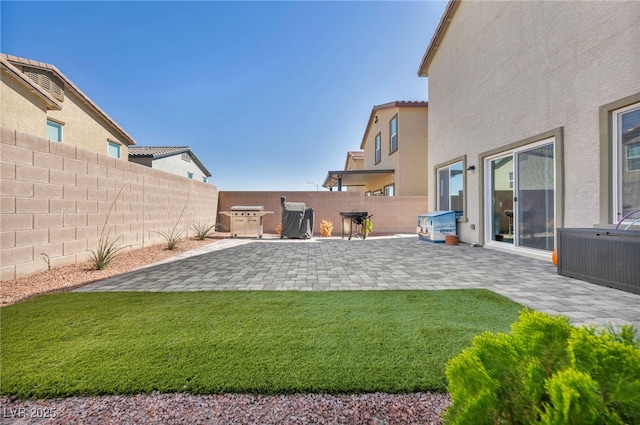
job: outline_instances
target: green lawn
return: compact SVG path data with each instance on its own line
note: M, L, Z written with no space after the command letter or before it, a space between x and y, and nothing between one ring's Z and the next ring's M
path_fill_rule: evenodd
M446 361L471 343L472 337L482 331L507 331L523 307L487 290L451 290L447 291L360 291L316 292L242 291L163 293L67 293L41 296L1 309L0 393L24 398L162 392L219 393L225 392L266 394L320 392L336 393L446 391L444 369Z

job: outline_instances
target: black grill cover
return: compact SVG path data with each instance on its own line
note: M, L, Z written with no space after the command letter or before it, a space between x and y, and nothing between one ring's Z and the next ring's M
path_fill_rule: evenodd
M311 238L313 234L314 218L315 214L313 208L306 208L305 203L295 202L286 202L286 198L282 195L281 199L282 211L282 223L281 238L299 238L306 239Z

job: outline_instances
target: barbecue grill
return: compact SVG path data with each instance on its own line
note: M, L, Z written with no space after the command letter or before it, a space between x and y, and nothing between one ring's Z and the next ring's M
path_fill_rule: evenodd
M305 204L300 202L287 202L286 197L282 196L281 199L282 212L281 235L281 239L285 237L290 238L296 238L307 239L313 237L313 230L315 215L313 208L307 208Z
M366 239L367 233L365 227L364 229L365 220L373 216L368 214L368 212L350 211L352 212L340 212L342 219L342 237L344 240L345 232L345 221L349 219L349 226L348 239L351 240L352 236L360 237L361 235L363 239Z
M264 206L232 206L229 211L222 211L219 213L230 217L230 232L232 237L245 236L254 236L260 238L263 236L263 217L268 214L273 214L273 211L264 211Z

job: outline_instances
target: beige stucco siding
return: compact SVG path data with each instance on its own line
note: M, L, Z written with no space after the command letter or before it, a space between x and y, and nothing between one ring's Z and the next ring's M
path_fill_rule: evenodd
M188 173L192 173L194 180L202 182L205 175L196 164L192 161L189 162L182 159L180 154L170 156L153 160L152 168L163 171L182 176L186 178L188 177Z
M108 154L108 141L118 142L121 146L121 159L127 160L128 156L128 149L127 145L122 137L105 124L103 119L96 113L94 109L88 106L71 90L66 90L62 110L52 110L48 112L48 117L60 122L64 123L63 134L63 143L101 154ZM43 127L47 124L45 120Z
M429 174L433 175L435 165L466 155L467 165L478 165L478 154L506 146L561 127L564 135L564 223L558 223L558 227L589 227L607 220L600 213L600 199L609 195L601 192L599 107L640 92L640 2L484 2L464 1L459 6L429 68ZM480 191L482 175L478 167L475 172L467 173L467 222L460 225L461 240L478 241L481 227L471 230L471 224L479 225L482 204ZM435 207L436 196L429 196L430 209ZM435 184L429 184L430 194L435 194Z
M424 196L427 192L427 181L428 177L427 168L427 107L391 107L374 111L378 122L371 122L364 147L365 152L364 169L392 169L396 171L393 176L382 178L370 183L365 187L365 191L383 190L386 185L395 184L395 196ZM396 151L390 153L390 122L394 116L398 116L398 147ZM375 158L375 138L379 133L381 137L381 160L376 165Z
M395 179L402 191L402 196L415 196L427 194L428 184L428 163L427 159L428 153L427 135L428 131L427 118L427 112L426 108L404 108L399 111L398 136L398 153L401 167L397 168Z
M1 75L0 94L0 107L1 111L0 116L0 126L17 130L23 132L41 137L46 137L46 105L43 99L20 83L11 75L6 70L2 69ZM29 116L29 120L24 118Z

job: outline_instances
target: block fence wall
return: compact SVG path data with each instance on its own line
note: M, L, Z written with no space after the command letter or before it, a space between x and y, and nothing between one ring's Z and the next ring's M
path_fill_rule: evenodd
M279 197L284 196L288 202L303 202L306 206L314 209L315 215L314 235L319 235L321 220L327 220L333 222L334 228L332 236L341 236L341 211L365 211L372 215L373 229L372 236L385 234L408 233L415 233L417 225L417 215L427 213L427 196L366 197L363 193L352 192L308 191L270 191L266 192L236 191L232 192L220 191L219 198L218 211L229 211L232 206L264 206L265 211L273 211L272 215L266 215L263 220L263 229L265 233L275 233L276 226L281 223L281 216L282 210ZM229 230L230 218L218 213L217 221L223 229Z
M8 280L68 264L86 261L89 257L89 251L96 249L102 229L112 238L120 238L119 243L127 249L135 249L166 242L158 232L171 232L178 221L177 229L193 234L189 228L193 220L215 222L219 192L215 186L85 150L7 129L1 127L0 142L0 196L0 280Z

